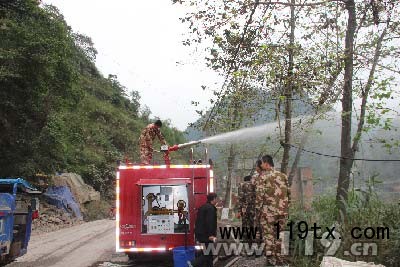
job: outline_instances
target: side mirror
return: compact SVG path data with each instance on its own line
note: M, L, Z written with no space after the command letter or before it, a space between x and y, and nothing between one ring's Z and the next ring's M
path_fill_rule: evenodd
M37 198L32 198L31 201L31 208L33 211L37 210L35 211L39 211L39 199Z

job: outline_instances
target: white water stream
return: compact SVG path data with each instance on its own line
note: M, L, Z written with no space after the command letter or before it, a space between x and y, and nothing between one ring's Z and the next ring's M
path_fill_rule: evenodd
M245 128L225 133L214 136L208 137L199 141L202 143L208 144L229 143L244 143L262 139L263 138L271 137L275 136L279 136L279 131L278 122L267 123L262 125L248 128ZM292 119L292 123L295 123L302 119L306 118L302 116Z

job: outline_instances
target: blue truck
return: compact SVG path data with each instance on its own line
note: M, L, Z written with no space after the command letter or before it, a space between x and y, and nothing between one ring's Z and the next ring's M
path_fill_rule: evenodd
M38 213L39 205L38 196L41 192L30 185L28 182L21 178L17 178L15 179L0 179L0 264L4 264L10 262L26 253L31 234L32 220L38 217Z

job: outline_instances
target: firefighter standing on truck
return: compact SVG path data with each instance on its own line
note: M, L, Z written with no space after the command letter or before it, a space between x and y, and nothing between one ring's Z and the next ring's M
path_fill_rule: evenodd
M166 142L160 130L161 126L162 128L162 123L160 120L156 120L155 122L148 125L143 129L139 138L140 153L141 161L142 164L150 164L153 154L153 142L156 136L159 138L160 142L164 145L166 145Z

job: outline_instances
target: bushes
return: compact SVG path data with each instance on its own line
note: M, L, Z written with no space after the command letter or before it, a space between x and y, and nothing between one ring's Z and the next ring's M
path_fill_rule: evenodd
M84 206L86 210L84 214L84 220L86 221L90 221L104 219L109 219L110 211L110 210L112 206L109 202L102 200L98 201L93 201L89 202Z
M400 256L398 252L400 250L400 232L398 224L400 220L400 212L398 204L394 204L382 202L371 193L368 198L364 199L360 195L353 191L350 196L347 206L348 216L345 223L336 222L337 211L334 196L322 196L318 197L314 200L311 211L305 211L293 205L290 215L290 220L294 222L306 221L310 228L315 223L322 228L322 232L318 234L320 237L323 232L327 232L326 227L331 229L335 225L335 230L340 233L341 239L333 240L334 242L326 242L318 240L307 241L312 243L314 252L312 256L305 256L304 250L306 245L306 241L299 238L296 234L300 232L294 226L294 237L296 240L291 243L291 253L294 266L319 266L323 256L332 256L351 261L360 261L380 263L386 266L393 266L394 262L400 262ZM374 228L376 232L377 227L388 227L389 231L389 239L375 238L370 239L364 236L358 239L351 237L351 230L355 227L360 227L361 231L356 231L357 236L362 233L368 227ZM341 244L336 251L332 246L335 242ZM372 255L373 249L372 248L376 243L377 255ZM370 249L365 255L356 255L360 253L363 254L363 249ZM332 255L326 255L329 248L334 252ZM372 230L368 230L368 234L372 235ZM368 246L373 243L372 247Z

